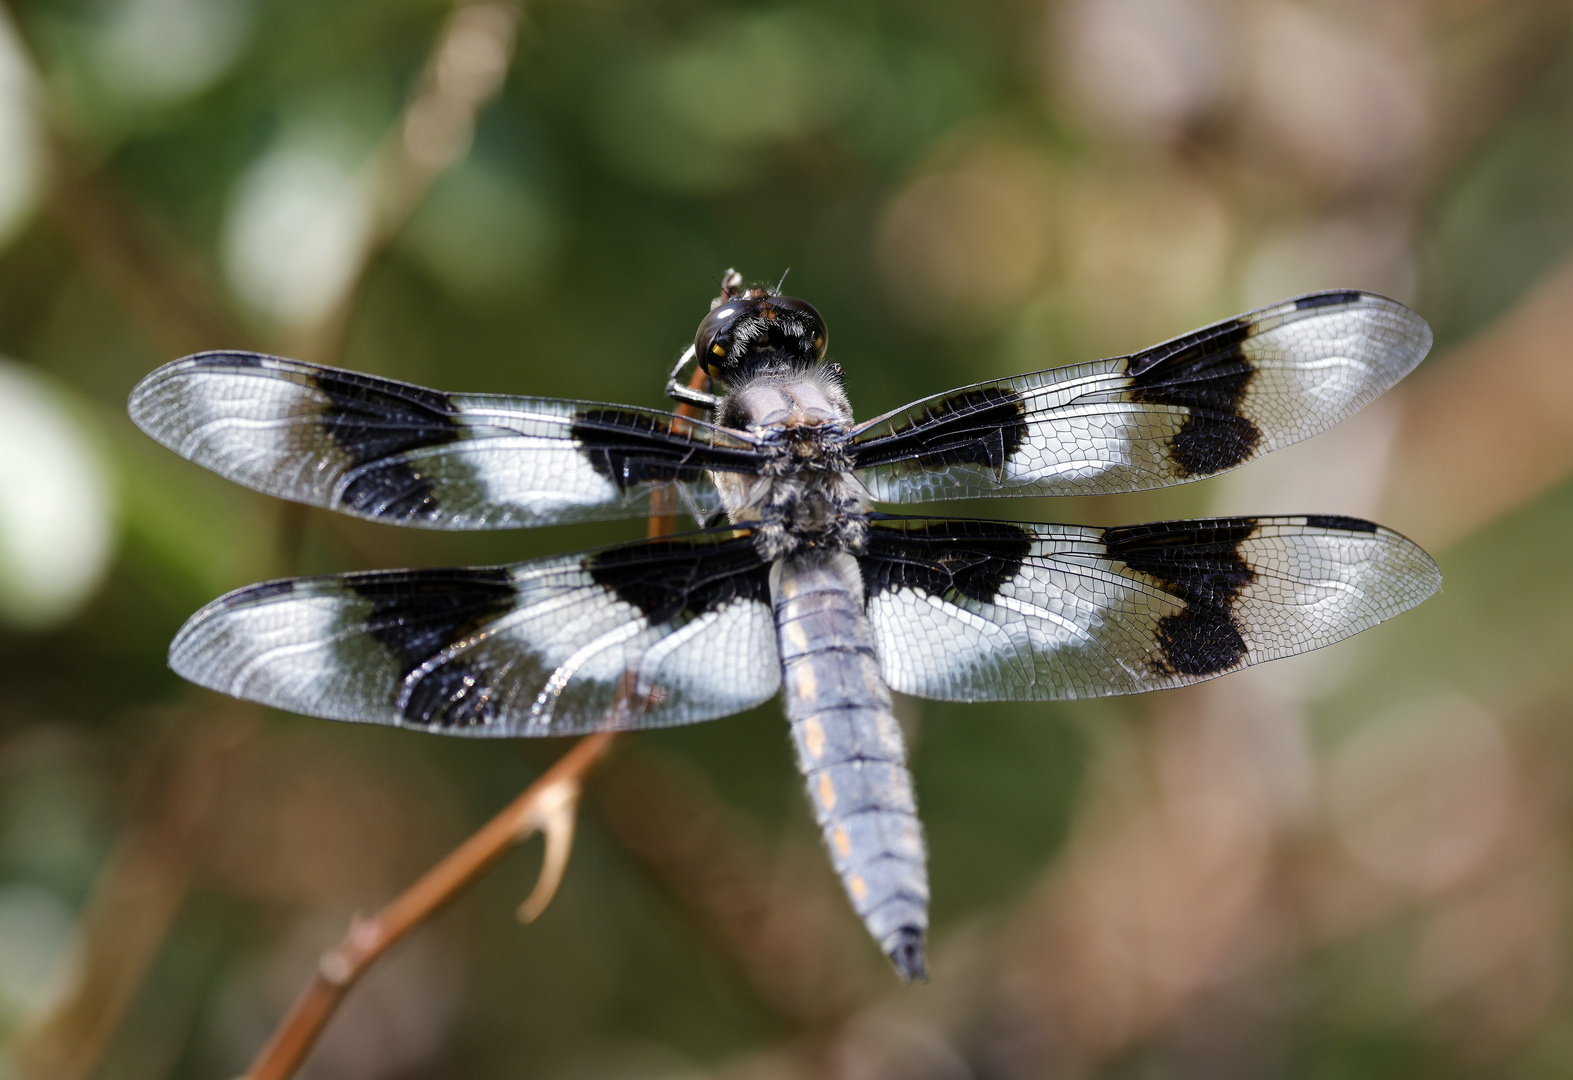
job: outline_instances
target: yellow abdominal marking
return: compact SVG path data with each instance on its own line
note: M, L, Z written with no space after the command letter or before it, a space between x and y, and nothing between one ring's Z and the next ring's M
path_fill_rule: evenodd
M817 786L819 801L826 812L833 810L837 800L835 789L829 773L827 772L820 775Z
M851 845L849 835L844 826L837 826L834 830L832 836L836 851L843 859L849 857Z
M801 650L807 648L807 636L805 628L801 622L792 622L782 628L782 636L787 643Z
M863 878L859 875L854 875L847 879L847 886L853 898L856 902L860 903L866 898L868 891L867 886Z
M803 723L803 739L805 747L811 757L816 761L822 760L824 754L826 739L822 726L817 719L811 718Z
M814 700L817 694L817 680L811 665L802 664L794 667L791 676L792 682L791 691L799 700L810 701ZM821 738L823 733L821 728Z

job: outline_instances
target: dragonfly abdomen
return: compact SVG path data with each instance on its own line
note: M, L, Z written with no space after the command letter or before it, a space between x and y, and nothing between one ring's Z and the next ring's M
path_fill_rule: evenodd
M861 580L855 559L839 551L782 559L771 579L783 679L784 702L798 759L829 853L857 913L906 980L924 978L923 939L927 926L928 889L925 852L902 737L873 646L872 632L863 610Z

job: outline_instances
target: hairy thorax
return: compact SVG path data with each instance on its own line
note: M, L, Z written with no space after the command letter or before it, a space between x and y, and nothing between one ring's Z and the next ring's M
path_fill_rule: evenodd
M777 441L780 453L772 467L755 477L727 472L715 476L730 521L753 526L760 554L770 560L804 549L861 550L867 540L869 495L852 474L846 434L852 423L851 408L837 378L820 367L807 371L761 374L729 393L717 411L720 423Z

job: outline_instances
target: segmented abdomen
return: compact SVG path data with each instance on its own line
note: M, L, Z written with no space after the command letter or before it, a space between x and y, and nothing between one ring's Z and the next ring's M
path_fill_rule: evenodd
M772 589L783 674L784 701L799 762L831 857L856 911L905 979L924 978L923 938L927 927L928 889L925 852L902 738L873 647L872 633L863 610L861 582L856 561L844 553L796 556L782 561L773 577Z

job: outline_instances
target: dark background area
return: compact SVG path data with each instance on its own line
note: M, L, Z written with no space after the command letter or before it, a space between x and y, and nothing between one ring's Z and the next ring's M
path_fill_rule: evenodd
M1283 296L1332 286L1374 289L1414 306L1436 329L1435 352L1404 385L1334 431L1225 477L1164 492L1074 501L1004 500L945 512L1107 524L1222 512L1369 515L1412 536L1442 563L1444 591L1417 611L1337 647L1180 692L1068 705L900 703L932 853L933 984L902 989L862 933L818 847L775 703L731 719L629 739L590 783L563 891L534 925L515 921L541 857L527 847L391 955L354 994L306 1070L311 1077L782 1078L1556 1077L1573 1071L1569 952L1573 486L1573 9L1542 0L917 2L448 4L418 0L12 0L0 15L0 725L0 1077L206 1078L239 1074L354 910L378 907L526 785L568 745L467 742L265 713L185 686L163 666L165 645L187 615L223 590L283 573L512 561L636 537L642 522L466 537L396 530L290 508L207 474L148 441L124 417L125 395L155 365L201 348L258 348L445 388L661 404L661 383L730 266L816 304L862 417L967 382L1132 350Z

